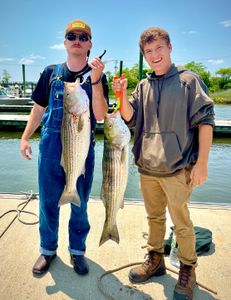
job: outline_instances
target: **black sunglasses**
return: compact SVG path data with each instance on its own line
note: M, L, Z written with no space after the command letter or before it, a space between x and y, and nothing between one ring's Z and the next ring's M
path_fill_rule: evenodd
M65 38L69 41L74 41L78 38L81 42L86 42L90 39L88 35L83 33L79 34L75 33L70 33L66 35Z

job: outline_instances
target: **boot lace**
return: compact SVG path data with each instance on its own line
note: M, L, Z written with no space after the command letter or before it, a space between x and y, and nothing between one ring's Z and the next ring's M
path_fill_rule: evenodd
M143 264L144 268L145 266L147 267L154 264L156 259L156 257L155 253L149 252L151 253L146 253L144 257L145 260Z
M191 272L192 268L191 266L183 265L180 267L179 278L179 285L183 287L186 287L188 283L190 276L191 276Z

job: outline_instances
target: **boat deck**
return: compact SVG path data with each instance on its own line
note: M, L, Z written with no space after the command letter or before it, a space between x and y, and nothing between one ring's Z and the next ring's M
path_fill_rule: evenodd
M126 202L124 209L118 212L117 220L120 237L120 245L110 240L100 247L98 246L104 221L104 208L101 202L91 198L89 202L89 218L91 225L91 230L87 242L87 250L86 254L90 268L90 273L82 278L73 271L67 249L68 241L67 229L70 209L68 205L61 207L58 256L52 264L48 272L41 278L33 277L31 269L38 256L39 236L38 225L26 225L18 221L14 212L7 214L0 219L0 271L1 277L0 281L1 291L0 298L5 300L46 299L65 300L69 299L84 300L102 300L106 299L135 300L145 300L149 299L162 300L171 300L174 287L177 279L177 275L169 271L163 276L150 279L146 284L131 284L128 279L129 267L103 277L101 283L103 289L111 298L105 296L98 287L98 279L107 271L135 262L143 261L146 250L142 248L146 242L143 236L143 232L147 232L147 222L143 202ZM194 226L201 226L210 229L213 233L213 243L209 252L198 258L197 281L218 293L216 295L198 286L195 289L194 300L209 300L218 299L227 300L231 299L231 216L231 206L218 206L198 204L193 204L189 207ZM15 209L26 197L22 196L6 195L0 194L0 216L7 211ZM38 200L36 199L27 204L23 210L38 213ZM37 221L36 217L28 214L21 214L22 221L31 222ZM166 257L166 266L174 269L169 262L170 258ZM168 230L171 223L169 218L167 224Z

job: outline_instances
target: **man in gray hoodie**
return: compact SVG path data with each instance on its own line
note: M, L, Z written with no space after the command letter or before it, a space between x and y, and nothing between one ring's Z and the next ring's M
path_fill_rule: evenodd
M128 99L126 90L127 86L127 80L115 79L112 84L114 92L123 90L123 97L121 101L121 114L130 127L134 127L134 144L133 151L136 164L140 173L141 188L148 219L149 229L147 248L148 252L147 258L143 264L130 270L129 279L135 283L144 282L153 276L159 276L166 273L164 258L164 239L166 227L166 208L167 206L174 226L178 248L178 255L180 262L179 278L174 291L174 300L193 299L193 291L196 281L195 268L197 264L197 257L195 247L195 237L193 225L190 216L188 205L193 188L204 183L208 176L208 162L209 152L212 142L212 127L214 123L214 116L213 101L209 98L206 87L198 75L172 64L171 57L172 46L170 42L169 34L163 29L154 27L146 30L141 35L139 45L145 59L153 71L145 79L138 83L130 102Z

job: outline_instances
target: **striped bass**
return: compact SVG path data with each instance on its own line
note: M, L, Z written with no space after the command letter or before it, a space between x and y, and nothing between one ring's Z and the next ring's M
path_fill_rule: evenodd
M115 242L119 243L119 234L116 222L117 213L119 209L124 207L124 195L127 184L129 163L129 143L131 135L129 129L121 117L119 110L117 113L106 114L104 122L104 148L102 165L103 173L103 180L101 190L101 198L105 207L105 221L103 230L99 244L101 246L105 242L110 239L114 240Z
M82 88L78 80L73 83L65 82L64 91L64 109L61 134L62 142L62 153L61 164L64 168L66 179L66 185L58 205L60 206L64 204L72 203L80 207L81 203L80 198L77 191L76 184L79 176L85 172L85 162L89 151L91 128L90 122L89 99L86 93Z

